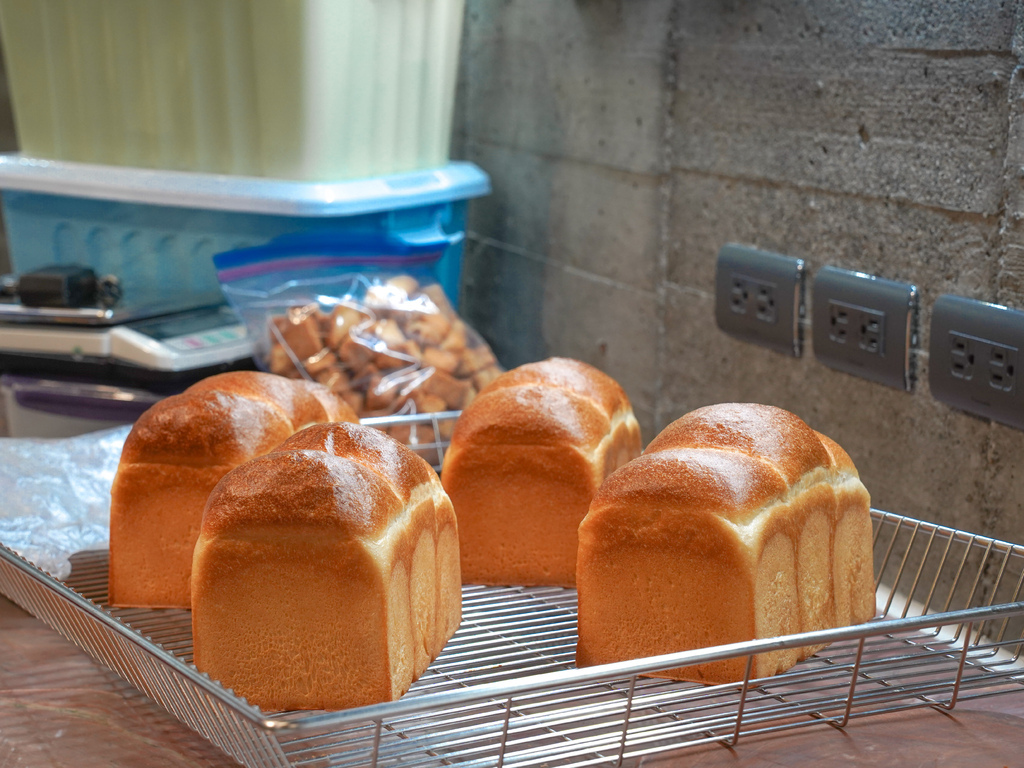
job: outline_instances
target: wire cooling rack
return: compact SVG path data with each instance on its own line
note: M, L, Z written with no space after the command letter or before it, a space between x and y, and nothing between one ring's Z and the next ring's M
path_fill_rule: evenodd
M262 712L192 667L191 623L188 611L108 608L106 551L76 554L70 577L59 582L7 549L0 546L0 591L56 629L196 731L247 766L579 766L628 764L644 756L718 742L729 746L749 735L830 724L841 727L854 719L918 707L953 708L958 701L1024 691L1024 664L1019 660L1024 639L1024 547L876 510L873 514L878 618L866 624L587 668L575 669L576 595L573 589L463 587L463 624L439 657L400 701L339 712ZM748 678L736 684L705 686L645 676L661 670L735 657L748 659ZM416 426L415 446L437 466L442 461L449 414L386 419L382 428ZM758 652L826 643L828 647L781 675L757 680L749 678L750 662Z

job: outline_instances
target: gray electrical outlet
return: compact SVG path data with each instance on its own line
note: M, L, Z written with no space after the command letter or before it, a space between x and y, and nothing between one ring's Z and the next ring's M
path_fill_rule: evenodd
M919 295L916 286L857 272L827 266L818 270L813 283L812 304L812 337L815 357L820 362L834 369L907 391L912 390L914 377L912 352L917 343L916 329Z
M802 337L800 323L804 311L803 302L804 261L735 244L727 244L719 251L716 269L716 322L720 329L738 338L758 344L792 356L800 356L802 349Z
M1016 380L1019 352L1024 348L1024 312L1002 306L951 295L942 295L936 301L932 311L929 354L929 384L933 396L947 405L1024 430L1024 383Z

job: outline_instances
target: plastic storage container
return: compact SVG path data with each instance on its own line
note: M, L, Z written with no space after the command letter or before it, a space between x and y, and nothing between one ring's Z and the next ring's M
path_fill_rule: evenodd
M338 180L434 167L447 162L464 0L45 0L0 0L0 24L17 133L22 151L41 157L94 163L310 180Z
M119 306L127 310L173 312L224 302L212 259L215 253L265 244L280 236L299 233L388 234L400 238L433 227L449 234L452 241L430 268L453 303L457 304L467 200L490 192L489 177L472 163L451 163L437 169L326 184L93 165L34 159L19 155L0 155L0 187L13 271L23 273L54 264L79 264L91 267L100 275L113 274L121 281L123 296Z
M143 390L114 385L64 379L53 379L5 374L0 377L0 390L3 402L7 437L36 437L41 438L68 437L133 422L163 396Z

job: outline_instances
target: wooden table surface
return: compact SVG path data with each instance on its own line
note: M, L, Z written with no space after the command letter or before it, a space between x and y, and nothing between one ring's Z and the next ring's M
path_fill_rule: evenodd
M0 768L150 768L218 768L237 765L232 759L178 722L168 713L30 615L0 596ZM737 747L729 750L719 745L646 759L643 764L649 768L680 766L704 768L770 766L966 766L976 768L1024 766L1024 687L1020 693L960 704L951 714L928 709L855 720L843 731L826 726L742 739Z

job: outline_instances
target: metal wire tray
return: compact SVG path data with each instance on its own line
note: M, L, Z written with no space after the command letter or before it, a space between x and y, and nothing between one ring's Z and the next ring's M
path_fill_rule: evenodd
M1019 661L1024 638L1024 547L873 509L878 618L866 624L581 669L575 668L576 598L574 589L463 587L463 625L429 669L400 701L339 712L262 712L193 667L190 613L178 610L113 609L107 606L107 552L76 554L71 575L62 583L0 545L0 592L57 630L185 723L246 766L386 766L619 765L650 755L719 742L728 746L748 735L831 724L842 728L852 719L919 707L953 708L958 701L1024 691L1024 666ZM705 686L644 676L659 670L746 656L748 678L737 684ZM782 675L750 680L750 661L757 652L826 643L831 645ZM398 418L417 426L411 441L437 466L441 463L451 414ZM397 422L392 419L376 422L386 429Z

